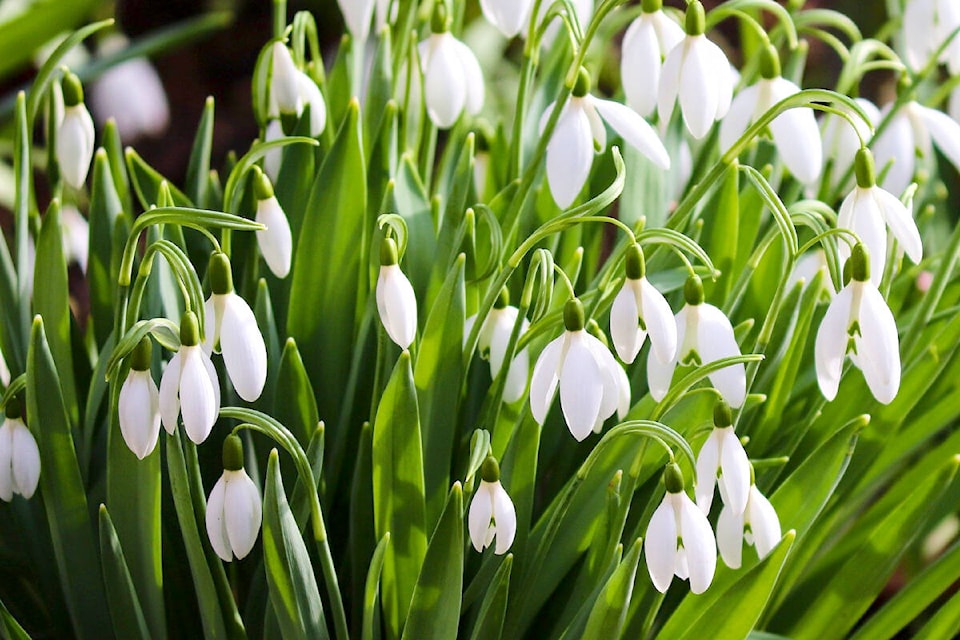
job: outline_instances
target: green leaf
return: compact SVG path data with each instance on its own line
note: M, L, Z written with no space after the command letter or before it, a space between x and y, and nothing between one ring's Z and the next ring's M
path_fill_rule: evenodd
M952 638L956 636L957 630L960 626L960 593L955 593L931 618L917 633L915 637L918 640L938 639Z
M490 583L483 601L470 640L499 640L502 633L503 623L507 607L510 581L513 563L513 554L507 554Z
M0 635L6 639L11 640L31 640L30 637L18 622L9 612L1 600L0 603Z
M279 470L279 455L274 449L270 454L265 488L263 523L263 552L269 593L283 636L287 638L317 638L321 640L328 637L318 586L306 546L286 499Z
M270 293L270 289L265 278L260 278L257 282L253 309L257 324L264 338L267 354L267 379L263 393L259 401L259 407L274 407L274 396L277 389L277 380L281 358L281 347L279 342L278 329L274 314L274 308ZM307 442L306 435L312 431L308 430L304 432L305 439L300 442ZM316 426L315 422L311 428Z
M366 609L370 588L375 588L376 592L370 599L379 599L380 568L376 572L376 584L371 587L369 583L369 577L372 567L368 569L368 560L373 550L379 548L374 528L373 514L372 428L369 422L363 422L358 445L350 490L348 552L352 578L354 608L354 619L362 618L366 621L367 614ZM379 615L379 604L375 607ZM379 560L382 566L382 552ZM364 634L367 629L365 621Z
M402 637L417 640L431 638L443 639L457 637L462 594L464 542L463 513L463 495L460 483L455 481L451 489L438 524L430 540L413 596Z
M113 256L113 235L118 215L122 214L123 208L114 181L106 151L101 148L96 153L94 158L89 219L89 241L87 275L90 292L90 312L96 344L103 345L113 329L113 312L116 287L116 280L111 269Z
M186 195L152 167L131 147L127 147L124 155L129 176L141 206L145 210L149 210L152 205L160 206L160 196L161 184L166 183L169 188L175 205L181 207L191 207L195 205Z
M631 597L642 546L642 540L638 538L604 587L594 605L587 622L583 637L588 638L619 638L624 626L627 612Z
M388 531L383 537L375 549L369 565L367 576L363 602L363 615L362 640L374 640L377 622L376 617L380 586L380 579L386 551L390 541L390 534Z
M716 214L705 219L705 240L704 247L721 275L714 281L706 280L704 286L708 299L721 307L728 295L737 275L734 266L737 257L738 247L740 211L739 194L739 168L735 160L726 171L720 188L715 197L715 202L711 204Z
M418 405L409 352L402 352L384 391L377 409L373 433L373 484L375 535L381 539L389 531L392 542L386 552L382 582L384 616L389 638L399 637L412 597L416 580L426 552L424 478Z
M277 376L277 400L274 407L274 416L292 432L301 444L307 443L319 420L318 412L313 390L296 342L293 338L288 338L283 350Z
M404 270L415 289L418 299L424 301L430 277L437 255L437 240L428 196L417 171L413 157L410 153L406 153L401 157L387 210L395 210L407 223L409 251L403 255Z
M214 113L215 104L213 97L208 97L205 102L204 107L194 140L188 164L186 178L186 196L200 207L205 209L208 205L207 192L213 141Z
M101 504L99 511L100 548L104 582L114 630L118 637L127 638L142 638L147 639L151 637L127 566L122 548L105 505Z

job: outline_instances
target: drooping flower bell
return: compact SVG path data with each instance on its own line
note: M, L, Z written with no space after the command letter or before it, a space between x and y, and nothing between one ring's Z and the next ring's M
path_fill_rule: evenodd
M869 251L861 242L854 246L848 264L851 277L849 282L831 301L817 334L815 346L815 362L819 387L827 401L836 398L845 357L849 354L853 364L861 370L872 394L881 403L888 404L895 398L899 389L901 373L898 332L893 315L870 276L871 267Z
M17 398L11 398L6 404L4 421L0 428L0 500L11 502L14 494L20 495L26 499L30 499L37 489L41 467L39 448L33 435L23 422L20 403Z
M724 152L731 147L754 121L783 99L800 92L800 88L794 83L782 77L778 52L773 45L767 44L760 54L761 79L755 84L748 87L734 97L728 113L720 125L720 148ZM802 184L813 184L822 172L823 157L819 130L812 108L789 108L770 121L769 128L774 143L786 167Z
M617 386L617 402L616 415L618 420L623 421L630 410L632 402L632 391L630 381L623 367L614 360L616 365L613 370ZM585 330L600 342L603 347L604 351L609 351L609 342L606 336L595 319L591 319L586 322ZM597 434L601 433L604 420L598 420L594 425L593 432Z
M376 289L376 298L380 319L388 335L401 349L407 349L415 339L417 327L417 303L413 287L398 265L398 249L395 241L391 238L384 238L381 243L380 252L380 269Z
M150 372L152 353L152 340L146 335L134 349L130 356L130 370L120 390L118 405L119 422L121 433L128 448L141 460L148 456L154 449L158 439L161 421L159 392Z
M480 467L480 484L475 493L469 509L468 525L471 541L476 551L481 552L496 539L495 554L501 555L507 552L512 544L516 533L516 512L512 501L500 482L500 471L496 458L488 455Z
M530 388L530 404L533 417L539 424L543 424L559 385L561 407L565 421L572 435L579 441L583 440L617 410L620 397L620 385L617 372L619 366L607 348L596 338L586 331L583 305L577 298L567 301L564 310L564 333L549 343L540 354L533 371Z
M64 109L63 117L58 124L56 136L56 154L61 173L67 184L74 188L83 188L93 156L95 139L95 133L92 118L84 103L83 87L76 75L69 71L64 74L62 82Z
M960 8L954 0L909 0L904 7L902 19L904 58L911 69L918 71L925 67L933 56L960 25ZM960 39L954 37L941 54L938 62L947 63L951 76L960 73Z
M480 0L480 4L484 17L500 31L506 38L512 38L522 31L529 21L533 0Z
M297 70L297 85L301 108L298 112L298 116L302 111L303 107L310 106L310 137L317 137L325 130L327 114L325 101L318 85L307 73Z
M477 344L481 357L489 359L491 376L495 379L503 366L507 347L519 315L519 309L509 305L509 293L505 287L488 314L479 332ZM529 350L525 348L515 354L508 370L503 393L503 401L511 403L521 398L526 388L529 371ZM475 315L466 320L464 334L465 341L477 319ZM518 338L524 334L530 326L525 316L521 321Z
M212 548L222 560L229 562L235 559L243 559L252 549L258 536L262 521L261 496L255 484L244 470L242 440L235 434L231 434L224 440L222 457L224 472L213 488L207 501L205 521Z
M485 94L483 75L479 63L470 48L450 33L450 22L445 2L436 2L431 24L432 35L420 43L418 49L422 73L424 78L424 93L428 115L437 127L443 129L451 127L465 110L470 115L477 115L482 108Z
M704 514L709 514L714 495L714 489L718 485L723 504L734 514L742 514L746 506L750 484L750 464L741 442L734 432L732 414L729 405L721 400L714 407L714 428L699 452L696 465L697 476L696 497L698 506Z
M194 311L186 311L181 318L180 331L181 348L168 363L163 373L159 390L161 421L168 433L174 434L181 414L186 433L194 443L200 444L207 438L218 416L220 405L220 392L218 376L208 354L201 345L199 321ZM207 331L212 331L212 327L207 324Z
M670 168L670 158L663 144L655 131L646 121L630 108L613 101L599 99L589 94L591 80L586 70L581 68L570 98L560 114L546 151L547 174L550 190L556 204L561 208L567 208L579 194L587 180L593 163L595 148L602 151L606 145L606 132L604 121L629 144L641 152L657 166L665 170ZM541 118L540 129L544 129L555 107L555 102L549 105Z
M682 27L671 19L662 9L662 0L643 0L641 15L631 23L624 36L622 43L621 76L628 106L644 117L650 117L656 109L661 73L662 62L672 49L683 40L685 34Z
M279 117L286 114L298 114L302 107L300 96L298 76L299 72L294 62L290 51L284 43L278 40L272 44L272 70L269 95L270 111L269 116L274 117Z
M742 355L730 321L718 308L704 301L703 287L699 276L690 275L684 287L685 306L675 315L678 349L675 357L668 361L660 361L656 356L648 358L648 379L651 396L658 402L663 399L669 390L676 364L693 365L704 365L724 358ZM708 375L710 381L727 403L734 408L742 406L746 396L746 373L743 363L725 367Z
M663 296L645 277L645 265L641 248L634 243L627 250L625 263L626 279L623 286L612 303L610 314L610 333L618 355L622 361L628 364L634 361L648 334L651 341L651 349L663 363L675 357L677 346L677 332L672 310Z
M266 347L255 316L246 301L235 292L229 258L223 252L214 252L211 256L208 271L211 293L204 306L205 318L205 332L204 351L209 354L219 346L223 356L227 373L239 396L250 403L260 396L266 381L267 369Z
M910 212L898 198L876 184L873 155L868 148L861 148L856 157L855 164L857 185L842 203L838 215L837 226L854 232L865 245L871 258L871 280L875 286L879 286L886 262L887 248L887 227L914 263L919 263L922 257L922 241L915 222ZM850 256L850 247L842 241L838 246L841 264Z
M672 462L666 466L664 474L666 492L663 500L651 517L647 530L644 548L648 570L655 588L662 593L666 593L674 576L689 580L692 593L701 594L710 586L716 569L717 551L715 539L707 518L684 491L684 480L679 466Z
M658 95L658 111L661 121L668 122L676 102L679 98L682 116L688 130L694 138L701 139L708 133L713 122L724 117L730 107L734 83L734 77L727 59L722 50L704 35L706 21L703 6L699 0L693 0L687 7L685 21L686 37L669 52L662 67Z
M278 177L282 162L282 148L271 148L265 152L263 160L263 172L270 178L271 182L275 183ZM282 125L279 119L271 119L265 128L264 135L264 141L269 142L283 138L284 136Z
M717 545L723 561L732 569L739 569L742 563L743 543L754 547L760 560L767 556L781 539L781 528L777 513L769 501L756 487L751 466L750 471L750 484L745 506L742 512L738 514L730 505L725 505L721 511L717 521Z
M256 231L257 241L267 266L276 277L284 278L290 273L292 254L292 237L289 222L274 193L273 186L268 176L257 168L254 168L253 188L257 206L255 220L267 228Z

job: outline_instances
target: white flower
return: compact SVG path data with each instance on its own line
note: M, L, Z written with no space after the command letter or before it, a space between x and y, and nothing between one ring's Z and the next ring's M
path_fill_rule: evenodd
M617 353L621 360L628 364L633 362L649 333L651 341L651 348L662 362L668 361L675 356L677 347L677 333L672 311L664 297L643 275L642 255L638 246L632 245L628 251L626 259L627 278L613 302L610 312L610 333Z
M90 91L90 105L100 124L113 117L121 140L131 142L143 136L159 136L167 128L170 118L170 108L162 82L155 68L146 58L138 57L123 62L108 69L92 83ZM120 51L128 46L128 40L120 34L112 34L104 39L99 48L101 57Z
M857 185L841 204L836 227L853 231L865 245L872 259L871 268L871 281L878 287L886 264L887 245L887 226L914 263L919 263L922 257L922 241L914 219L903 203L892 194L876 185L875 181L872 155L869 149L862 149L858 154L856 162ZM839 247L839 257L842 264L851 255L847 242L840 242Z
M318 137L325 129L327 115L325 102L322 94L318 86L310 76L303 72L298 70L296 76L299 102L300 106L297 110L298 116L302 111L303 107L309 105L310 109L310 137Z
M730 320L718 308L703 301L702 284L698 276L691 276L684 288L686 305L675 315L678 349L675 357L668 361L660 361L655 352L648 359L648 379L651 396L658 402L663 399L669 390L675 368L678 363L704 365L724 358L741 355ZM742 363L726 367L710 374L709 379L726 402L735 409L741 407L746 397L746 369Z
M595 149L602 151L606 145L606 132L604 121L629 144L637 149L660 168L665 170L670 168L670 158L659 137L650 125L630 108L613 101L599 99L589 94L590 80L585 70L581 69L572 95L560 114L546 151L547 175L551 193L558 206L563 209L567 208L579 194L587 180L593 163ZM539 127L542 133L557 103L551 103L542 116Z
M960 8L954 0L909 0L906 4L903 15L903 42L906 63L917 72L927 65L930 59L960 25ZM954 75L960 73L960 38L954 38L941 54L939 61L948 65L950 73Z
M63 78L64 111L63 116L58 125L56 136L56 157L65 182L76 189L83 188L94 152L95 134L92 118L83 101L83 90L79 80L74 74L68 72Z
M785 286L785 290L790 291L801 279L806 284L811 283L821 269L827 269L827 264L826 255L823 249L814 249L803 254L797 261L793 271L790 275ZM822 288L832 297L836 293L832 281L828 276L822 279Z
M132 352L130 371L120 390L118 406L119 422L122 436L129 449L141 460L153 451L158 439L161 422L159 392L150 372L152 343L149 337L144 337Z
M732 569L740 569L743 543L754 546L760 560L768 555L781 539L781 529L778 517L772 505L759 491L755 485L750 485L745 509L739 514L727 504L722 509L717 522L717 545L724 562Z
M522 31L528 22L534 0L480 0L480 5L485 18L499 30L506 38L512 38Z
M34 437L21 418L19 403L15 398L8 402L4 421L0 428L0 500L11 502L14 494L18 494L27 499L31 498L37 488L41 467L39 449Z
M199 444L206 439L216 421L220 406L220 392L218 376L209 356L200 344L198 319L191 310L183 315L180 328L182 346L167 365L163 373L159 390L160 400L161 421L168 433L173 434L177 426L178 417L181 413L187 434L194 443Z
M729 406L721 401L714 408L714 428L698 454L696 465L697 477L696 495L697 503L704 514L709 514L714 495L714 489L718 484L723 504L736 514L742 514L746 506L750 484L750 465L745 451L732 426L732 416Z
M481 480L469 508L468 524L471 541L476 551L481 552L491 544L496 536L495 555L501 555L507 552L512 544L516 533L516 517L515 508L509 496L502 486L499 477L499 467L493 456L488 456L481 468Z
M889 161L893 163L880 183L883 188L895 194L902 194L914 177L915 158L918 153L928 159L932 152L931 140L955 167L960 171L960 124L942 112L911 101L903 105L891 119L887 127L870 144L881 174ZM881 118L885 117L892 107L888 104L881 111Z
M607 348L596 338L584 330L583 306L578 299L570 299L564 310L565 332L546 346L539 356L533 371L529 395L532 415L539 424L543 424L558 387L560 392L560 404L568 429L579 442L583 440L617 410L621 394L617 370L620 368Z
M699 139L706 135L714 121L722 119L730 107L734 83L729 63L722 50L704 35L705 16L702 4L695 0L688 5L685 23L686 37L669 52L662 67L658 95L658 111L661 121L665 123L669 121L675 102L679 99L683 119L692 137Z
M298 70L292 58L290 51L279 39L272 44L272 71L269 100L271 117L276 117L284 113L299 113L302 107L298 77Z
M89 247L89 223L76 206L69 204L64 204L61 209L61 233L64 256L68 263L75 262L80 266L84 274L87 268Z
M883 404L889 404L895 397L899 389L901 373L897 327L892 313L870 277L869 253L861 243L854 247L850 261L852 276L850 281L830 303L817 334L815 346L815 359L818 382L821 390L827 400L833 400L837 395L844 359L848 352L854 365L860 369L874 397Z
M374 9L374 0L337 0L346 25L356 43L355 49L359 51L368 37ZM378 14L380 8L378 3Z
M264 154L263 170L273 183L277 181L282 161L282 148L272 148ZM284 137L284 135L281 122L277 119L272 119L268 123L265 129L264 142L270 142Z
M880 110L866 98L857 98L853 99L869 118L869 125L859 115L851 113L855 128L846 119L833 113L826 113L821 120L821 130L822 150L825 160L830 161L830 177L835 177L839 180L852 165L857 153L862 146L861 140L868 142L873 134L868 125L876 126L880 119ZM839 186L845 190L853 183L849 182ZM825 175L825 180L829 177Z
M388 335L402 349L407 349L415 338L417 327L417 304L413 287L399 267L396 243L392 238L385 238L381 245L381 265L376 288L376 300L381 321Z
M262 521L261 497L256 486L243 469L242 445L239 436L231 435L225 440L223 450L224 472L212 490L207 502L205 521L211 545L219 557L227 562L245 557L252 549L256 541Z
M208 355L219 344L228 376L239 396L248 402L252 402L259 398L265 384L267 372L267 359L265 343L258 326L256 318L246 301L234 292L229 259L221 252L215 252L211 257L208 273L212 293L205 303L205 333L204 350Z
M254 194L257 201L256 221L267 228L256 231L257 241L265 261L273 274L279 278L285 278L290 271L292 256L292 237L289 222L274 194L273 187L267 175L255 168L254 187Z
M729 112L720 124L720 148L724 153L738 140L752 122L759 118L779 102L801 90L797 85L781 76L778 54L772 45L767 45L761 56L761 77L757 83L743 90L733 99ZM823 159L819 129L812 108L792 108L783 112L771 121L769 127L775 145L786 167L801 183L811 184L816 181L822 170Z
M682 474L676 464L669 464L664 474L667 490L663 500L653 514L648 525L644 547L648 570L655 588L662 593L667 591L674 575L682 579L689 579L692 593L701 594L710 586L715 572L717 555L716 543L708 520L683 490Z
M9 385L11 377L8 365L7 364L2 352L0 352L0 383L3 387L7 387Z
M469 115L479 114L484 102L484 83L482 71L476 57L467 45L458 40L447 30L435 32L419 44L420 67L424 78L424 92L428 115L436 126L443 129L451 127L465 109ZM438 3L437 8L444 4Z
M622 41L621 77L628 106L644 117L651 116L656 108L661 74L662 61L673 48L683 40L685 34L681 26L671 19L662 10L662 0L644 0L643 10L639 17L631 23Z
M489 358L491 377L495 379L503 366L507 347L520 311L515 307L506 305L508 301L502 294L498 301L488 314L479 332L477 345L483 358ZM529 371L529 350L525 348L515 354L508 370L503 393L503 401L509 403L514 402L521 398L526 388ZM464 340L466 340L476 320L476 314L465 321ZM530 326L528 320L524 317L521 322L518 338L524 334Z

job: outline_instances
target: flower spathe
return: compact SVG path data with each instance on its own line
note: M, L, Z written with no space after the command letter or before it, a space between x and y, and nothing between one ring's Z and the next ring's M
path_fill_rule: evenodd
M257 539L262 521L261 497L257 488L242 466L242 447L239 436L229 435L224 444L224 472L213 488L207 501L205 520L208 535L213 549L221 559L228 562L234 559L242 559L251 551Z
M284 278L289 274L292 258L292 236L289 222L274 193L270 179L266 174L255 168L254 187L255 197L257 201L256 221L266 228L256 231L257 241L265 261L273 274L279 278Z
M709 514L714 495L714 490L718 485L723 504L735 514L741 514L746 506L750 484L750 465L745 451L732 426L732 417L729 406L721 400L714 409L714 428L699 452L696 463L697 478L696 495L697 504L704 514Z
M649 333L651 342L651 349L662 362L668 361L675 356L677 347L677 330L672 311L662 294L648 281L643 273L643 259L638 246L632 245L628 250L626 261L627 276L621 289L612 303L610 314L610 332L617 354L623 362L629 364L634 361Z
M479 333L477 344L482 357L489 359L491 377L496 378L504 363L507 347L519 315L519 309L507 304L502 295L484 321ZM503 393L503 401L510 403L519 400L525 391L529 372L529 350L525 348L515 354L508 370ZM472 315L465 323L464 340L466 340L477 317ZM530 326L528 320L524 317L521 322L518 338L524 334Z
M888 404L895 398L899 389L901 373L898 332L893 315L870 276L869 253L862 243L854 247L850 260L852 276L849 282L831 301L817 333L815 347L815 360L818 384L826 400L833 400L837 394L845 357L848 353L854 365L860 369L872 394L881 403Z
M685 34L681 26L670 18L662 9L662 2L646 0L643 4L643 9L639 17L633 21L625 33L622 43L621 78L628 106L644 117L651 117L657 106L657 98L660 82L662 63L671 50L683 40Z
M152 344L149 337L144 337L132 352L130 371L120 390L118 405L118 414L121 433L128 448L141 460L148 456L154 449L158 439L161 421L159 391L150 371Z
M220 405L220 392L218 376L209 356L200 344L199 323L193 311L187 311L181 320L181 347L167 365L163 373L159 390L161 421L168 433L174 434L178 423L178 417L182 416L184 427L191 440L198 445L207 438L218 416Z
M379 315L385 330L392 340L402 349L407 349L415 338L418 322L416 297L412 285L399 267L396 242L391 238L383 238L380 255L381 265L376 288L376 298Z
M11 502L15 493L27 499L32 497L38 485L41 466L39 450L36 440L21 418L19 401L15 397L7 403L5 418L0 428L0 500Z
M64 115L58 124L56 136L56 157L63 178L67 184L76 189L83 187L88 173L94 150L95 134L92 118L83 101L83 90L79 80L74 74L67 72L63 79Z
M485 92L482 70L473 52L450 33L445 2L438 2L435 7L433 23L433 34L419 44L418 50L424 82L424 93L428 116L438 128L445 129L453 125L464 110L471 115L477 115L483 106Z
M514 37L523 30L529 20L530 14L533 4L533 0L480 0L480 4L484 17L500 31L505 37L510 38Z
M725 505L717 519L717 545L723 561L732 569L739 569L742 563L743 543L754 547L760 560L766 557L776 546L782 537L781 528L777 513L767 498L760 493L755 484L751 484L747 496L746 504L742 512L738 514L730 505Z
M468 517L468 525L471 542L476 551L481 552L493 543L495 537L496 543L494 551L497 556L507 552L512 545L516 532L516 512L512 501L500 482L497 461L489 455L482 465L480 483L471 502Z

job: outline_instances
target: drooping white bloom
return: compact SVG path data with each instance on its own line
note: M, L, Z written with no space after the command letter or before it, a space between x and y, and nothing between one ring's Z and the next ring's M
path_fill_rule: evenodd
M31 498L37 488L41 467L39 449L34 437L21 418L19 403L15 398L8 402L5 419L0 428L0 500L11 502L14 493L20 495L27 499Z
M310 76L303 72L298 70L296 74L299 102L302 107L298 110L298 114L302 112L302 108L309 104L310 110L310 137L317 137L325 130L327 114L324 98L318 86Z
M889 404L896 396L899 389L901 373L898 332L893 315L870 276L869 253L862 243L854 246L850 260L852 277L849 282L831 301L817 334L815 346L815 359L818 382L822 393L828 401L836 397L845 357L849 353L851 360L862 372L869 388L876 399L884 404Z
M685 23L686 37L669 52L662 67L658 95L658 112L662 122L668 122L676 102L679 98L682 116L688 130L694 138L701 139L708 133L712 124L725 116L730 107L734 83L729 62L721 49L704 35L705 19L703 7L699 0L695 0L688 5Z
M132 353L130 371L120 390L118 406L119 422L122 436L129 449L141 460L150 454L154 449L158 439L161 421L159 392L150 371L152 343L149 337L144 337Z
M262 521L261 497L256 486L243 468L242 445L239 436L231 435L224 441L224 472L212 490L207 502L205 521L211 545L221 559L228 562L234 559L242 559L251 551L256 541Z
M264 154L263 171L270 178L271 182L275 183L278 177L282 161L282 148L271 148ZM282 125L278 119L272 119L268 123L265 129L264 142L270 142L284 137Z
M417 327L417 304L413 287L398 265L398 255L396 243L392 238L385 238L381 245L380 259L381 265L376 288L376 297L379 315L385 330L392 340L402 349L407 349L415 338Z
M84 185L94 152L95 134L92 118L83 101L83 90L79 80L74 74L67 72L63 79L64 111L63 116L58 125L56 136L56 157L64 180L71 186L78 189Z
M98 122L102 123L112 117L115 121L122 142L131 142L143 136L159 136L167 128L170 118L169 103L161 80L156 70L146 57L129 59L108 69L91 84L90 106ZM126 48L130 42L122 35L113 33L104 39L99 48L99 56L106 56Z
M265 261L273 274L279 278L285 278L290 271L292 256L292 237L289 222L274 193L272 184L267 175L255 168L254 187L254 195L257 201L256 221L267 228L256 231L257 241Z
M534 0L480 0L480 4L484 17L500 31L506 38L512 38L522 31L529 21L530 13Z
M270 104L270 117L277 117L285 113L299 113L302 107L300 95L298 76L298 70L294 62L290 51L284 43L278 40L272 44L272 71L269 100Z
M509 305L503 293L487 316L480 330L477 343L482 358L489 358L491 377L496 378L504 363L507 346L519 315L519 309ZM503 401L511 403L521 398L526 388L529 371L529 350L525 348L515 354L508 370L503 393ZM466 340L476 320L475 314L466 320L463 340ZM524 334L530 326L528 320L524 317L521 322L518 338Z
M559 385L561 407L565 421L572 435L579 441L583 440L617 410L621 393L617 370L619 366L607 348L596 338L586 332L582 305L578 299L570 299L564 310L565 332L546 346L539 356L533 371L530 388L530 404L533 417L539 424L543 424Z
M676 464L671 463L664 474L667 490L663 500L651 517L647 530L644 548L648 570L653 584L658 591L665 593L675 575L682 579L689 579L691 592L700 595L710 586L716 569L717 550L714 536L707 518L684 491L682 474Z
M704 514L709 514L714 495L714 489L718 484L723 504L735 514L742 514L747 502L750 485L750 465L745 451L732 426L732 416L729 406L721 400L714 409L714 428L698 454L696 465L697 477L696 495L697 503Z
M255 316L247 302L234 291L230 262L223 252L215 252L211 257L208 273L212 293L205 303L205 332L204 351L209 355L219 344L227 373L239 396L249 402L255 401L261 394L266 381L267 369L266 347Z
M628 106L644 117L650 117L656 108L660 81L662 62L671 50L683 40L685 34L682 27L675 22L662 11L662 0L644 0L643 10L639 17L632 22L625 34L622 43L621 76Z
M442 129L451 128L464 110L471 115L477 115L482 108L485 94L483 74L478 61L469 47L454 37L447 29L436 31L428 38L419 44L419 56L424 82L424 93L428 115L435 125ZM438 8L444 3L438 3Z
M769 554L781 539L781 528L777 513L767 498L762 495L755 485L751 483L744 510L738 514L729 504L723 507L717 521L717 545L724 562L733 570L741 567L743 543L754 546L760 560Z
M857 185L841 204L837 222L837 227L853 231L866 246L871 258L871 281L878 287L886 264L887 245L887 226L914 263L919 263L922 257L922 241L914 219L903 203L892 194L876 185L872 155L869 149L864 148L858 154L856 162ZM840 242L839 247L839 256L842 264L850 255L850 248L846 242Z
M374 0L337 0L346 25L357 45L361 47L368 37L375 4Z
M830 175L825 175L824 180L836 178L838 180L850 169L858 152L862 146L862 141L869 141L872 135L868 125L859 115L852 114L854 125L841 116L831 113L826 113L821 120L821 130L822 150L825 161L830 161ZM876 126L880 119L880 110L867 99L858 97L853 99L868 117L870 125ZM849 189L853 179L848 183L838 186L844 190Z
M927 65L930 59L960 25L960 6L953 0L909 0L904 8L902 25L903 44L906 62L914 71L918 71ZM948 65L950 73L954 75L960 73L960 38L954 38L942 53L939 61Z
M661 361L668 361L675 356L677 347L677 333L672 311L664 297L644 276L641 249L636 245L631 245L626 256L627 277L610 310L610 333L617 353L621 360L628 364L633 362L649 333L653 350Z
M658 402L663 399L669 390L675 368L678 363L686 365L704 365L724 358L741 355L730 320L716 307L703 301L702 284L698 276L690 276L684 288L686 304L675 316L678 348L675 357L668 361L660 361L655 351L647 361L648 380L651 396ZM709 374L710 381L730 407L739 408L746 398L746 372L743 364L735 364Z
M752 122L756 120L782 100L801 91L798 85L780 76L780 64L776 49L768 44L761 56L761 77L756 84L746 88L734 97L729 112L720 124L720 149L725 152L740 138ZM780 114L770 122L769 127L775 145L787 169L803 184L813 184L822 171L823 158L819 131L813 110L805 107L789 109Z
M884 171L888 163L893 162L880 183L883 188L894 194L901 194L913 180L917 153L929 159L932 150L931 140L955 167L960 171L960 124L942 112L922 105L913 100L903 105L891 119L887 127L870 143L880 174ZM881 110L881 118L885 117L891 108L890 103Z
M634 111L616 102L597 98L589 94L590 80L585 70L581 69L576 85L569 100L560 114L546 151L548 185L554 200L560 208L567 208L579 194L587 180L593 163L595 148L602 151L606 145L606 132L604 121L629 144L637 149L660 168L665 170L670 168L670 157L654 129ZM542 117L539 125L542 133L557 103L550 103Z
M174 434L178 423L178 417L182 415L183 423L187 434L194 443L200 444L207 438L218 416L220 405L220 392L218 376L209 356L200 344L199 323L196 316L191 310L183 315L180 328L182 346L167 365L163 373L159 390L161 421L168 433Z
M481 468L481 479L470 506L468 517L468 525L471 541L476 551L481 552L496 539L495 554L501 555L507 552L512 544L516 533L516 512L512 501L500 482L498 464L492 456L488 456Z

